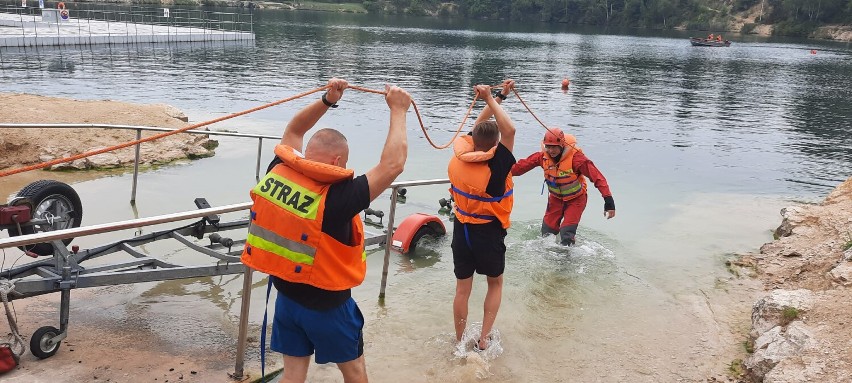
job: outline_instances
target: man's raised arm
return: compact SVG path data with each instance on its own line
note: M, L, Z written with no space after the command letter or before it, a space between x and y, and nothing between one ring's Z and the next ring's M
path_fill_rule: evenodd
M515 81L511 79L506 79L502 84L502 88L497 99L495 100L499 105L506 98L514 87ZM487 104L481 112L474 123L474 127L478 123L489 120L494 114L491 109Z
M370 191L370 200L377 198L403 171L407 156L406 114L411 104L411 96L402 88L386 86L386 101L390 110L390 117L389 130L381 156L380 162L366 173Z
M341 99L344 90L348 87L347 81L342 79L333 78L328 81L329 88L322 98L313 102L298 112L291 120L288 124L282 137L281 144L287 145L295 149L300 152L303 152L304 136L318 121L326 112L331 106L336 104Z
M483 85L476 85L475 90L478 97L484 99L493 112L500 134L500 141L509 151L513 150L515 135L515 128L513 123L506 112L502 108L498 102L492 97L489 86Z

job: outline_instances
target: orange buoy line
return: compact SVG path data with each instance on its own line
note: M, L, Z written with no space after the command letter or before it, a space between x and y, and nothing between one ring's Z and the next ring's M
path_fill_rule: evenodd
M219 122L288 102L330 88L326 85L289 97L246 110L210 120L190 125L186 127L140 139L59 159L44 162L32 165L0 172L0 178L29 171L46 168L51 166L117 150L162 138ZM423 133L430 145L437 149L444 149L450 146L461 132L475 105L478 98L475 96L452 138L449 142L443 145L438 145L430 138L416 103L412 99L412 105ZM520 96L516 89L511 90L526 109L546 130L551 131L534 113ZM364 92L386 95L387 92L356 86L349 84L348 88ZM490 88L499 88L499 84Z

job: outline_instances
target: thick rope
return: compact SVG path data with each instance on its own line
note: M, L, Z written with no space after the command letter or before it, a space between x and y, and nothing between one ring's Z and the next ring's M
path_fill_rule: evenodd
M543 123L520 96L516 89L513 88L512 90L515 95L521 103L526 109L541 126L549 132L556 137L560 137L554 133L553 130ZM565 145L570 146L573 150L578 150L574 144L568 143L562 136L560 139Z
M165 137L233 118L264 109L303 97L329 88L329 85L321 87L270 103L246 110L192 125L172 131L162 133L141 139L80 154L64 158L49 161L16 169L0 172L0 178L15 174L44 168L62 163L71 162L80 159L112 151L155 140Z
M44 162L32 165L0 172L0 178L28 171L46 168L51 166L117 150L162 138L212 124L285 103L330 88L326 85L289 97L253 108L221 117L191 125L186 127L140 139L59 159ZM436 144L429 135L416 102L412 98L411 103L413 107L422 131L429 144L436 149L444 149L452 145L461 132L475 105L478 98L475 96L452 138L448 143L441 145ZM512 89L517 98L541 126L552 133L551 129L544 124L520 96L516 89ZM374 90L349 84L348 88L368 93L387 95L386 91ZM569 146L575 146L562 140ZM499 86L493 86L490 88L499 88Z
M444 149L452 145L455 140L458 136L463 128L475 105L477 99L475 96L459 126L452 138L447 144L441 145L436 145L429 135L423 121L416 102L412 99L411 103L413 107L422 131L426 139L433 148L438 149ZM349 88L365 92L387 95L387 92L381 91L350 85Z
M8 294L14 290L14 283L11 281L4 278L0 280L0 298L2 300L11 332L12 343L10 345L12 352L19 356L23 355L26 351L26 344L21 336L14 317L9 307ZM16 354L14 350L16 344L20 346L21 351Z

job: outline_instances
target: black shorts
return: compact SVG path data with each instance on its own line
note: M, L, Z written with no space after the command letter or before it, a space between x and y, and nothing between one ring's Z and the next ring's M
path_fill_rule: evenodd
M455 219L453 237L451 248L453 252L454 272L457 279L466 279L472 277L474 272L491 277L496 277L503 274L505 266L505 257L506 247L504 242L506 234L506 230L502 226L498 220L484 224L463 224Z

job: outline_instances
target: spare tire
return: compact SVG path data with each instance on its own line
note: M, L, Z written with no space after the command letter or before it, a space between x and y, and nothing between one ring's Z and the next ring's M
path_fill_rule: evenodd
M74 228L79 227L81 223L82 213L82 205L79 196L73 188L65 183L53 180L39 180L28 185L19 191L15 196L10 199L9 204L14 205L29 204L32 208L31 214L33 221L49 221L42 224L29 224L22 226L20 232L16 226L8 229L10 236L15 236ZM40 255L53 255L54 251L52 243L40 243L32 245L20 246L21 250L28 251ZM74 238L63 239L64 244L69 244ZM54 222L56 218L60 219Z

